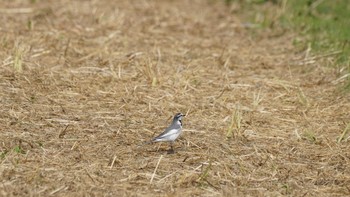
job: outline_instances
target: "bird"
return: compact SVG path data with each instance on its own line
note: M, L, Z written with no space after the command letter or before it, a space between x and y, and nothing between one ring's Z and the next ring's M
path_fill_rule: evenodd
M147 142L147 144L155 142L169 142L171 147L171 149L167 152L170 153L174 153L173 145L175 140L179 137L182 132L182 117L186 116L185 115L181 113L177 113L174 117L172 122L170 126L165 129L162 133L152 139L151 141Z

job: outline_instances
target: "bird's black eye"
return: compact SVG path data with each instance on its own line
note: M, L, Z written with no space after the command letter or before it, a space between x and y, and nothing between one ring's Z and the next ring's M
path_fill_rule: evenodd
M174 116L177 118L182 118L180 117L185 116L181 113L178 113Z

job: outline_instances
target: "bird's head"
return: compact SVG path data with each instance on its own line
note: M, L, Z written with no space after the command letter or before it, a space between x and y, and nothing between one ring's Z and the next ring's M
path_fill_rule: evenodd
M174 120L181 120L184 115L185 117L185 115L181 113L178 113L174 116Z
M173 122L174 123L180 124L182 127L182 117L185 116L185 115L181 113L177 113L174 117Z

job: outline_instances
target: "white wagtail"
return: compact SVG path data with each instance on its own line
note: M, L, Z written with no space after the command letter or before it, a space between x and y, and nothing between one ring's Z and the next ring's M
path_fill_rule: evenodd
M149 144L147 143L160 142L170 142L171 148L169 151L169 153L174 153L173 144L174 142L179 136L182 132L182 117L185 116L185 115L181 113L177 113L174 117L171 125L165 129L165 131L156 137L154 138L149 142L146 143Z

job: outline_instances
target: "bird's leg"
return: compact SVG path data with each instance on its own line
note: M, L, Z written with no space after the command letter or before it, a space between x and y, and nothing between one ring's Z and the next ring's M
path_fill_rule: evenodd
M169 151L168 149L168 154L174 154L175 152L173 147L173 143L175 142L170 142L171 149Z

